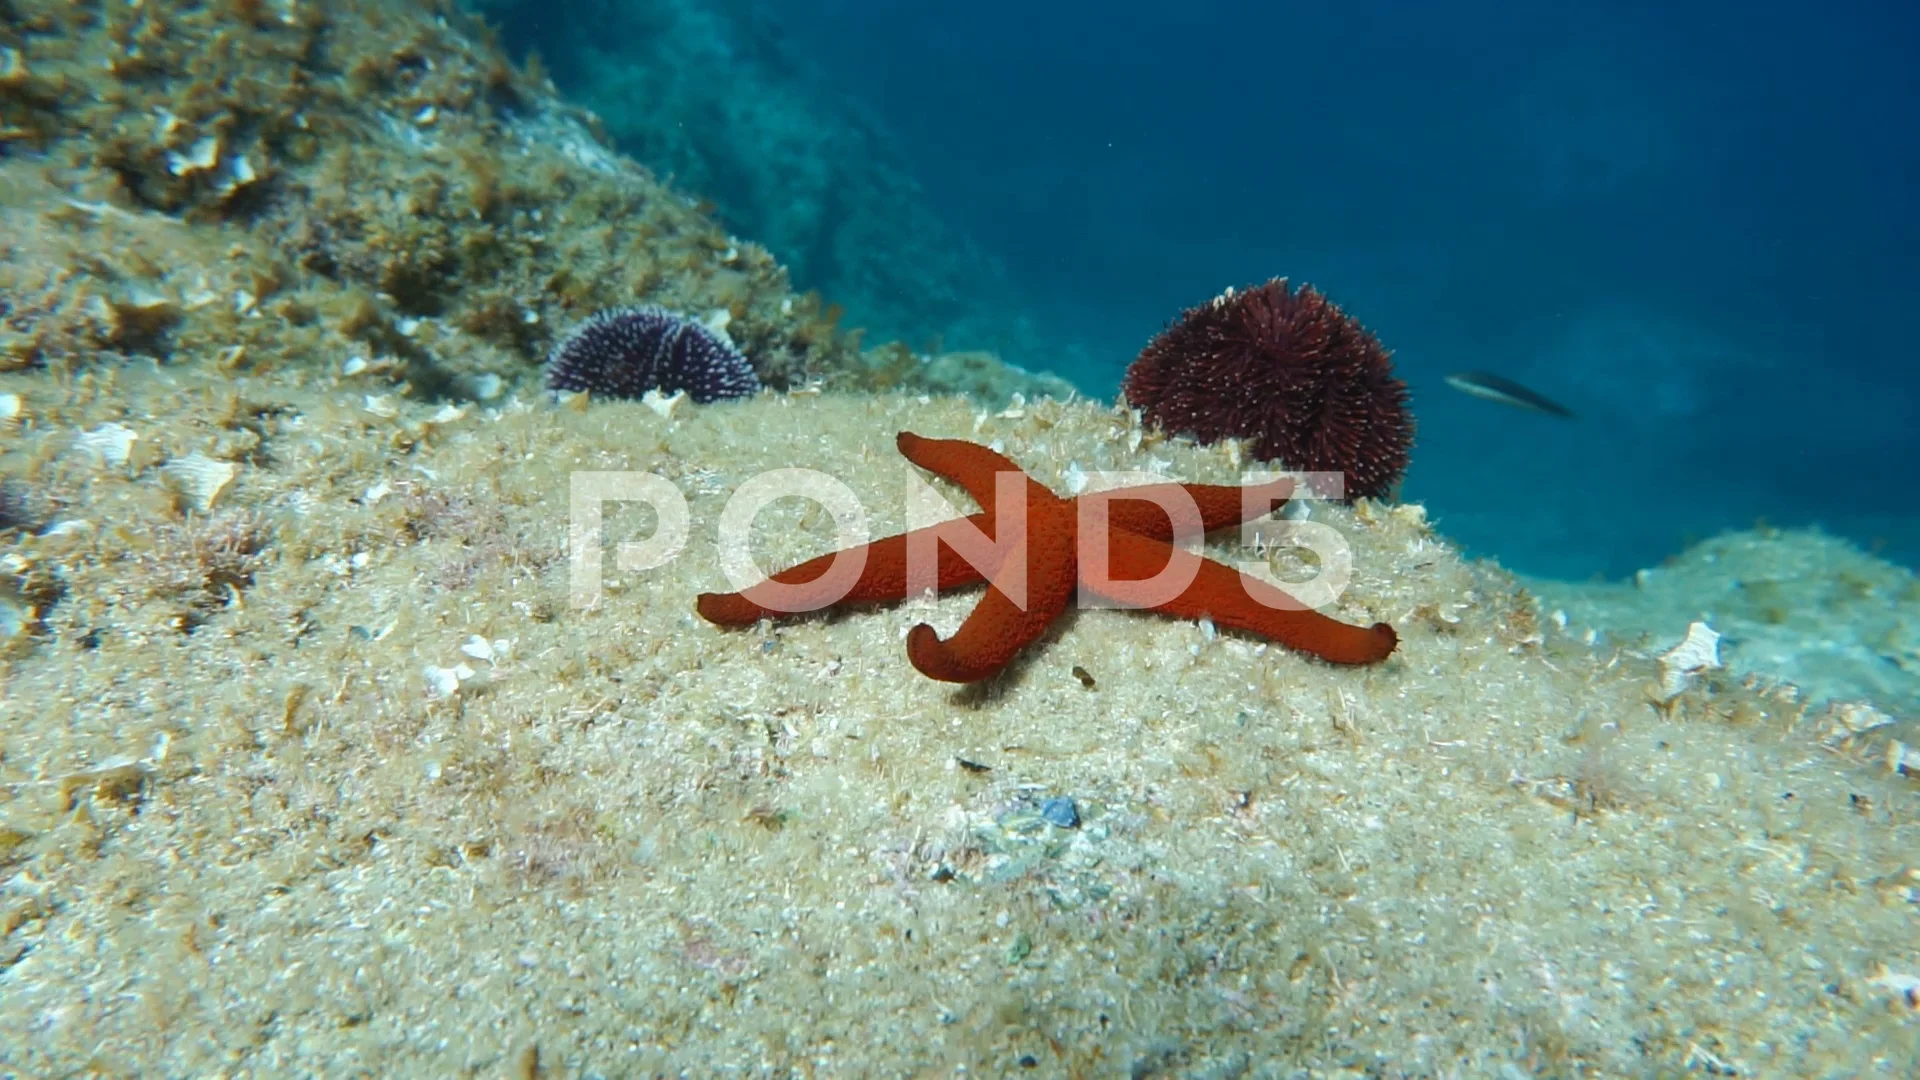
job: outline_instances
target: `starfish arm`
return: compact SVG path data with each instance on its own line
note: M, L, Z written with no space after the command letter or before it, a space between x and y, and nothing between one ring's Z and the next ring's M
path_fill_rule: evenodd
M904 431L897 434L896 444L901 454L912 463L959 485L984 510L993 511L996 501L996 475L1005 471L1025 475L1019 466L1003 455L985 446L963 440L926 438Z
M835 606L892 601L929 586L942 591L987 580L991 587L954 636L943 641L929 625L915 625L906 640L909 659L924 675L951 682L973 682L995 675L1064 611L1077 589L1123 606L1148 607L1181 618L1211 617L1219 625L1260 635L1340 664L1368 664L1387 658L1398 644L1389 625L1352 626L1307 608L1280 588L1174 546L1173 539L1263 517L1294 494L1291 479L1245 488L1216 485L1148 485L1085 501L1060 499L995 450L960 440L927 439L902 431L896 445L907 459L960 485L984 508L981 512L801 563L741 592L700 594L696 609L708 620L728 627ZM1112 581L1098 577L1080 563L1079 541L1089 528L1105 541ZM833 572L838 557L859 555L858 571ZM999 506L999 494L1024 484L1022 499ZM1171 568L1174 581L1154 580Z
M1265 484L1246 486L1186 484L1182 486L1200 507L1203 526L1209 532L1266 516L1288 503L1295 493L1295 480L1290 477L1281 477Z
M823 578L838 553L822 555L772 575L767 581L787 586L816 584L815 592L790 593L779 607L768 606L772 591L765 582L736 593L702 593L695 603L699 614L717 626L748 626L763 618L774 618L837 606L886 602L905 598L908 593L908 551L914 537L931 535L936 541L937 556L934 586L940 591L980 583L987 575L960 556L946 540L964 525L991 531L993 516L983 513L880 539L865 546L865 560L857 579L843 595Z
M909 660L921 673L940 681L972 683L993 676L1042 633L1064 611L1073 596L1075 583L1075 531L1071 525L1071 515L1062 504L1056 512L1033 522L1023 541L1014 547L1008 560L1021 560L1025 568L1024 606L1010 596L1004 570L994 575L988 591L953 636L943 641L929 624L918 624L908 633L907 648Z
M1352 626L1313 610L1280 589L1221 564L1176 548L1163 541L1117 529L1110 534L1110 552L1116 578L1102 589L1103 598L1128 606L1142 606L1181 618L1210 618L1218 626L1249 632L1337 664L1370 664L1386 659L1397 646L1397 633L1384 621L1369 627ZM1148 598L1141 587L1162 568L1175 564L1194 564L1192 581L1174 599ZM1186 565L1174 565L1183 575Z
M1159 484L1120 489L1109 497L1109 519L1113 526L1154 539L1171 540L1174 535L1171 519L1161 504L1176 489L1183 490L1199 509L1201 532L1209 532L1264 516L1291 499L1294 489L1293 478L1283 477L1267 484L1249 487L1193 484Z

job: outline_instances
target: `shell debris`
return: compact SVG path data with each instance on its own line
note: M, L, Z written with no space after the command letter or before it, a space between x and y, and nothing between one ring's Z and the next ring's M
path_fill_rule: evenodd
M1821 738L1828 745L1837 745L1857 738L1879 728L1891 725L1895 722L1893 717L1865 702L1847 701L1830 703L1821 721Z
M114 422L108 422L77 435L72 445L73 449L91 456L98 466L118 468L126 465L130 458L133 446L140 436L132 429Z
M1884 760L1889 771L1901 776L1911 778L1920 778L1920 748L1912 747L1897 739L1890 739L1887 745Z
M1660 669L1659 701L1664 703L1678 696L1687 689L1696 675L1722 666L1717 652L1720 635L1703 622L1690 622L1685 640L1658 658Z
M677 408L688 396L686 390L677 390L670 396L662 393L657 387L646 391L642 398L642 402L660 417L671 419Z
M504 639L487 639L483 635L473 634L459 647L462 653L474 659L484 661L495 666L507 656L511 649L511 643Z
M188 455L168 461L161 469L164 482L192 506L204 512L210 510L238 473L238 467L232 463L210 458L196 451Z
M446 699L458 693L463 682L471 679L478 673L466 663L457 663L450 668L428 665L423 668L423 675L426 681L428 696L434 699Z

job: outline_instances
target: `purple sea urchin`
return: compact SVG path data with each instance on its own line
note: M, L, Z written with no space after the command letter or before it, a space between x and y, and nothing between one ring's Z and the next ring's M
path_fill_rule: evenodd
M684 390L696 404L753 395L762 387L749 360L726 339L694 319L651 305L603 310L584 321L555 346L547 359L547 383L552 391L585 391L596 397L637 400L653 389L669 394Z

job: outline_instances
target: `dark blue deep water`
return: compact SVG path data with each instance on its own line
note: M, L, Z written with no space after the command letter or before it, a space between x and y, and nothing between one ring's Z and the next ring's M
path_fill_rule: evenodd
M1920 10L1908 4L1446 2L1251 3L1216 0L906 3L859 0L769 0L758 17L827 89L858 108L943 220L1003 267L1010 290L992 302L1057 345L1009 360L1058 371L1095 396L1113 396L1128 360L1171 316L1225 287L1282 275L1316 284L1385 340L1414 391L1420 437L1404 495L1426 501L1445 532L1519 570L1576 578L1624 575L1727 527L1818 523L1912 565L1920 555L1914 484L1920 236L1914 213L1920 163ZM1440 380L1458 369L1492 369L1566 403L1580 414L1569 423L1465 398Z

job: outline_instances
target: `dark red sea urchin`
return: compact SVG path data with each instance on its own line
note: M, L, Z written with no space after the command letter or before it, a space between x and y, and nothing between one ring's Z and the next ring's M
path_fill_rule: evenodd
M1257 287L1227 293L1188 311L1147 345L1125 374L1123 396L1154 426L1208 443L1230 436L1249 439L1253 456L1297 470L1343 473L1345 498L1387 495L1407 467L1414 429L1405 384L1393 376L1388 352L1375 336L1309 285L1291 292L1286 279L1277 278Z
M587 319L557 344L549 355L546 368L549 390L585 391L596 397L638 399L654 389L670 394L684 390L697 405L756 394L761 386L750 362L727 339L697 321L653 305L605 310Z

